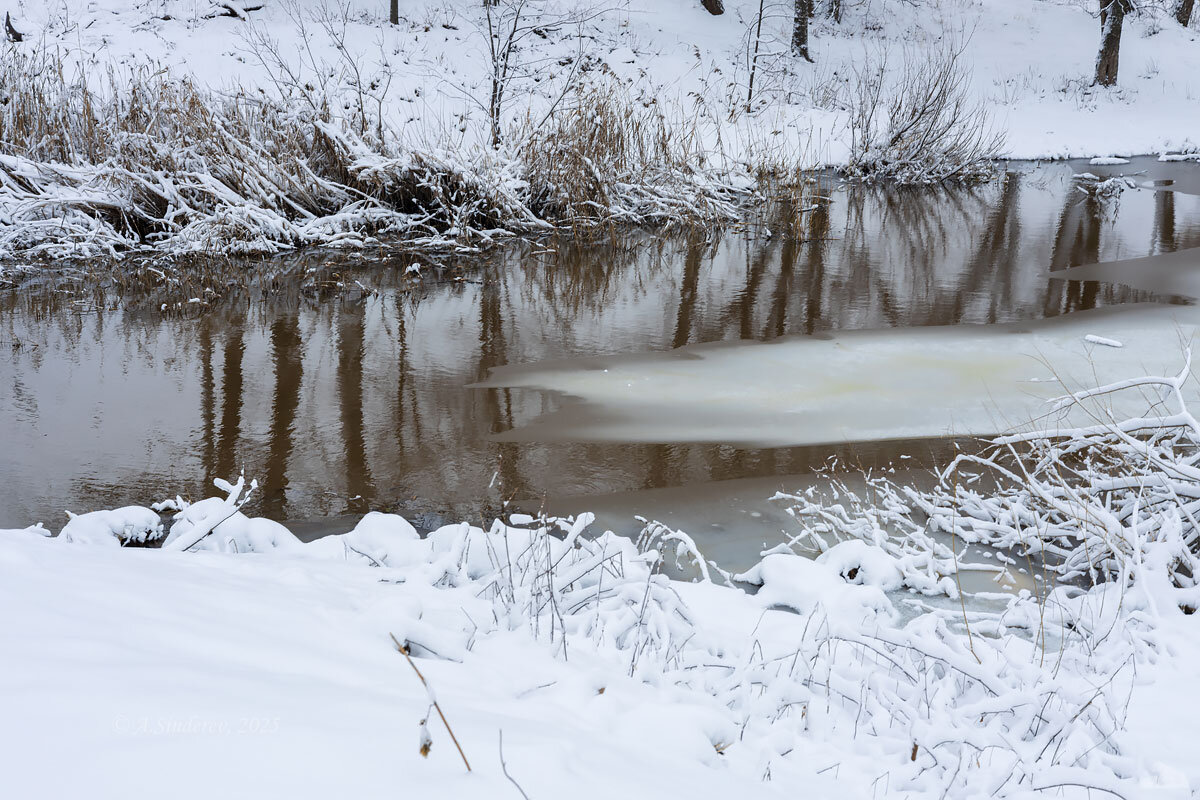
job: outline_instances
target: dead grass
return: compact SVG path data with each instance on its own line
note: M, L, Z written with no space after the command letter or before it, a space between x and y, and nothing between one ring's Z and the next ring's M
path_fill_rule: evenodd
M94 77L68 74L60 54L1 48L0 70L4 101L0 106L0 255L87 257L150 250L162 253L271 253L312 244L360 247L388 238L429 247L481 246L499 237L555 227L593 227L600 224L697 222L734 218L749 186L732 187L707 166L694 126L629 102L615 91L578 92L551 117L516 130L511 150L486 147L406 147L378 121L363 122L364 105L345 121L331 113L332 102L274 100L262 92L211 93L186 80L145 69Z
M577 91L567 106L543 125L528 119L522 137L521 159L529 185L532 208L544 216L571 220L575 225L614 221L635 221L659 224L700 219L734 218L737 214L737 190L720 182L707 162L695 121L669 120L657 105L646 105L633 102L613 88Z

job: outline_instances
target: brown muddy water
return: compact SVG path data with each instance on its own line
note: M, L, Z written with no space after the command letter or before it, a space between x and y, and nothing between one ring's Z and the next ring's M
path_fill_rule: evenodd
M684 527L736 563L746 546L775 540L790 521L766 500L776 489L800 489L826 462L916 472L944 461L957 443L951 438L888 436L857 442L844 437L798 446L754 446L704 433L655 441L592 440L558 426L554 437L538 438L536 421L570 408L572 398L531 388L475 388L494 368L662 352L700 344L948 325L1021 324L1135 302L1185 303L1189 300L1115 282L1059 280L1050 272L1082 265L1154 257L1200 246L1200 167L1138 160L1122 167L1015 163L999 181L969 188L907 190L820 181L805 198L778 202L741 226L514 243L483 256L467 253L440 261L374 253L305 252L264 262L136 265L89 275L77 267L35 268L0 290L0 527L64 523L64 509L80 512L173 496L204 497L213 477L254 476L262 491L247 512L289 521L301 536L346 529L352 516L373 509L399 511L423 527L495 514L507 500L526 510L577 512L595 506L613 530L636 529L635 513ZM1071 176L1080 171L1130 174L1139 185L1105 201L1078 191Z

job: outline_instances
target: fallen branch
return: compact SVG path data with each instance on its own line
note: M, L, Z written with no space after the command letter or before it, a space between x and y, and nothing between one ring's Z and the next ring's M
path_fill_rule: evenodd
M211 19L227 17L240 19L244 21L248 19L247 14L251 12L262 10L265 6L261 5L242 7L238 7L224 3L219 6L221 10L213 12L204 16L203 19Z

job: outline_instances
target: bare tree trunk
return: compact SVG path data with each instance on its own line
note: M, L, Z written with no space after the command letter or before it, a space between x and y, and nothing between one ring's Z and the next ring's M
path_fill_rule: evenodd
M1175 13L1175 17L1179 24L1185 27L1189 25L1194 7L1194 0L1179 0Z
M759 0L759 5L756 23L756 30L753 55L750 68L748 91L746 109L747 113L750 113L752 109L752 102L759 52L765 0Z
M390 0L390 23L393 25L398 25L399 21L399 0Z
M8 40L15 43L19 43L23 41L24 35L17 31L12 24L10 15L6 11L5 24L5 30Z
M725 10L723 4L723 0L701 0L701 4L703 8L713 15L722 15Z
M1119 63L1119 49L1124 17L1132 8L1132 0L1109 0L1101 10L1102 37L1100 50L1096 62L1095 83L1102 86L1111 86L1116 83Z
M809 53L809 18L813 10L813 0L794 0L794 8L793 25L791 41L791 47L793 54L798 55L811 63L813 60Z
M842 0L829 0L828 13L828 17L834 20L834 22L840 24L842 19Z

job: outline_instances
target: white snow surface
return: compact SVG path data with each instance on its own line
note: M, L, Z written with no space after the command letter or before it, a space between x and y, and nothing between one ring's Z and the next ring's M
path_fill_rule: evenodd
M1194 151L1200 118L1200 48L1196 26L1184 29L1163 13L1151 10L1126 19L1118 86L1107 90L1090 85L1100 38L1097 0L881 0L845 4L840 25L818 15L812 30L813 65L787 56L790 4L768 2L755 86L761 102L749 115L739 112L747 93L751 22L760 6L756 0L726 0L724 16L709 16L695 0L624 0L600 5L586 0L540 0L529 5L557 20L565 12L602 9L581 23L550 26L521 43L520 70L529 74L512 85L509 122L536 116L559 96L564 79L582 74L570 62L582 53L589 80L612 79L642 100L680 111L679 118L696 119L704 145L736 159L748 149L768 150L812 163L841 163L848 148L844 91L867 59L898 65L904 53L928 53L952 41L964 43L972 95L990 107L997 127L1008 133L1003 155L1016 158L1100 156L1096 163L1116 163L1108 154ZM273 72L264 68L246 34L257 29L274 38L301 78L315 80L314 63L341 73L337 43L312 19L323 8L332 8L347 52L356 58L372 103L381 99L386 120L414 144L458 146L485 139L489 60L479 0L402 0L399 26L387 25L388 3L371 0L258 0L233 6L265 6L243 17L211 16L223 8L210 0L21 0L11 7L14 25L27 36L23 47L54 47L95 77L145 64L223 91L236 87L275 89Z
M162 524L158 514L150 509L137 506L128 506L112 510L102 510L71 517L59 535L66 541L87 544L96 544L119 546L124 542L143 542L162 538Z
M883 552L862 543L837 545L818 561L772 554L746 576L763 584L757 596L712 584L669 581L651 570L659 555L613 535L580 537L591 517L534 523L560 530L450 525L420 539L406 520L372 513L349 533L309 544L255 539L255 519L230 517L203 540L221 543L201 552L120 548L19 530L0 535L0 648L0 768L12 796L25 798L226 797L517 797L504 768L529 797L824 797L1030 797L1063 784L1066 797L1087 797L1079 782L1130 797L1187 798L1200 784L1190 708L1200 617L1179 611L1178 590L1154 579L1163 547L1147 543L1132 589L1056 590L1043 609L1021 597L969 638L945 614L925 613L902 623L884 591L896 578ZM468 772L430 703L438 702L472 766ZM1037 641L1039 614L1046 627L1074 626L1051 646ZM405 642L429 690L390 641ZM263 546L256 554L230 552L230 541Z

